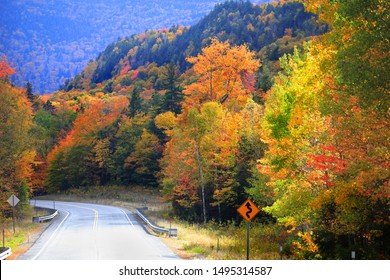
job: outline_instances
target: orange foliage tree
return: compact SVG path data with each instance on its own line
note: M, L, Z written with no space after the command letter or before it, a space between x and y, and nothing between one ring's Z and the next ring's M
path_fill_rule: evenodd
M18 194L22 186L26 186L26 182L28 182L31 176L32 170L31 166L34 160L35 154L34 139L31 137L30 132L33 125L32 120L32 109L31 104L28 100L24 90L13 87L8 81L6 77L15 72L9 66L4 57L0 64L0 191L0 199L5 202L11 194ZM1 203L1 210L8 204Z
M79 114L74 124L73 128L48 155L48 177L47 184L51 191L62 190L86 184L99 184L106 180L110 150L108 140L102 131L108 128L116 121L120 118L122 112L127 108L129 103L127 98L122 96L101 100L96 100L86 104L86 108L84 112Z
M259 60L255 59L255 54L249 50L246 45L236 46L232 46L227 42L221 42L214 38L210 45L202 49L202 53L195 57L187 58L187 61L194 64L193 69L198 78L196 82L186 87L185 92L188 96L186 101L190 107L197 106L208 101L213 101L221 103L226 103L226 106L238 111L246 104L246 100L250 97L251 90L253 90L253 79L252 84L245 83L250 76L254 75L260 66Z

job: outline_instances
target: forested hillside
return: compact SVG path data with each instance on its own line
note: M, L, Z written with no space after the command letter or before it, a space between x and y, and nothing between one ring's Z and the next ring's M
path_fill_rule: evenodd
M288 257L299 259L348 259L352 250L362 259L388 259L390 246L389 169L389 79L387 73L390 68L388 39L389 21L381 20L388 17L389 4L380 0L370 1L303 1L302 3L283 1L259 5L232 1L219 5L198 23L190 27L177 26L156 31L149 31L122 39L110 45L78 75L64 85L63 89L41 98L10 85L9 78L13 71L4 59L0 64L1 110L8 113L2 115L1 139L9 150L1 150L0 180L4 197L12 191L24 192L28 187L31 194L53 193L87 189L96 185L124 185L131 191L135 184L160 190L165 200L172 203L174 213L178 218L205 225L212 221L237 225L241 222L235 209L249 196L262 209L258 223L278 225L278 239ZM10 133L15 126L23 130L22 134Z
M63 162L56 162L65 150L72 138L66 138L64 143L57 147L59 154L54 151L49 155L50 163L55 162L55 166L49 165L49 187L64 190L73 186L110 183L123 184L137 183L158 186L161 182L161 166L156 161L162 157L164 144L169 140L155 124L155 118L166 111L181 114L186 90L197 77L190 68L194 64L187 59L197 55L214 40L230 42L231 47L237 47L248 38L253 38L244 51L252 51L255 59L262 60L262 67L258 66L245 76L244 87L249 87L245 94L250 94L259 104L264 101L262 97L272 84L272 77L278 70L278 58L287 53L293 53L295 47L303 50L303 43L313 36L324 32L327 28L326 24L317 24L315 15L306 13L302 4L290 2L283 5L274 3L256 7L249 2L231 2L215 6L214 10L193 27L175 27L158 31L150 31L124 39L110 45L73 80L64 85L64 92L55 93L51 100L55 104L65 102L72 105L76 111L84 112L76 121L75 126L90 110L95 110L99 103L111 105L107 100L118 96L126 96L129 103L124 114L117 112L116 121L110 125L110 131L101 139L101 143L93 142L74 151L76 158L65 157ZM249 187L247 180L251 175L250 168L254 167L258 154L263 151L246 151L252 153L250 158L242 159L242 166L231 166L240 169L233 172L235 184L239 185L233 205L239 202L245 194L244 188ZM145 154L139 155L138 145L152 145L143 147L149 151ZM229 205L223 212L229 217L235 210ZM225 93L217 98L228 98L228 92L234 89L225 88ZM76 144L70 144L68 153L72 154ZM118 120L124 115L128 117L126 122ZM86 123L91 122L93 114L90 119L81 120ZM231 83L241 78L237 75ZM102 128L94 127L96 133ZM90 105L91 100L95 100L94 106ZM74 170L84 170L84 172L74 172ZM216 217L218 212L210 215ZM101 151L105 156L98 155ZM247 70L241 69L241 74ZM78 139L77 144L83 143Z
M285 53L291 53L296 45L302 47L302 43L312 36L323 34L328 29L325 23L317 24L315 15L305 12L302 4L290 2L284 5L269 5L263 6L253 5L249 2L230 2L217 5L214 10L195 25L188 28L179 26L159 31L151 31L123 39L107 47L105 51L100 54L97 60L90 64L87 71L94 71L89 78L93 84L109 80L129 67L133 69L152 63L156 63L158 67L173 61L183 73L191 65L186 61L186 57L196 55L215 37L222 41L228 40L232 45L247 44L250 49L258 52L267 71L275 71L274 62ZM86 88L79 84L83 78L81 74L74 79L73 84L68 82L63 89L67 90L74 88ZM125 65L119 64L119 62L127 64Z
M0 54L6 55L12 67L16 67L17 73L11 78L15 84L24 87L28 81L33 85L34 92L43 94L57 90L65 80L73 77L81 71L90 60L95 58L107 45L121 37L123 38L131 34L178 25L189 25L194 24L202 17L212 10L214 5L224 1L212 0L148 0L140 1L114 0L110 1L82 0L31 1L13 0L11 1L2 1L0 11ZM264 0L254 0L253 3L260 3Z

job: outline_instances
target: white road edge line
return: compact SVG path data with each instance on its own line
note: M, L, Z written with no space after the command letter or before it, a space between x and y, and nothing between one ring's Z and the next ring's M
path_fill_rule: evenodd
M66 216L64 218L54 231L50 237L47 241L39 251L32 259L32 260L36 260L43 251L47 246L50 242L53 237L57 232L62 225L67 219L70 214L70 212L63 210L60 211L66 212Z
M131 221L127 214L123 209L119 208L117 209L119 209L124 213L127 219L131 225L135 228L134 224ZM150 245L151 245L151 242L142 235L140 235L141 238ZM161 258L163 258L163 256L162 256L160 248L158 248L159 254L157 255ZM150 246L153 247L155 246Z
M134 227L134 225L131 221L127 214L123 209L119 208L118 209L122 211L125 216L130 224Z

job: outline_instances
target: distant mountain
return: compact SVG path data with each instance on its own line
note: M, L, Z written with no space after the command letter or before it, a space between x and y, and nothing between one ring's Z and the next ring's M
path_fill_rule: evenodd
M110 43L120 38L152 29L159 29L176 25L189 25L194 24L217 4L224 1L218 0L189 0L185 1L177 0L114 0L110 1L98 0L59 0L53 1L37 0L31 1L13 0L11 1L2 1L0 11L0 55L6 55L10 64L16 68L17 75L13 76L13 82L19 86L25 86L26 82L31 82L35 92L44 93L51 92L58 89L59 85L81 71L89 61L94 58ZM252 0L253 3L265 2L265 0Z

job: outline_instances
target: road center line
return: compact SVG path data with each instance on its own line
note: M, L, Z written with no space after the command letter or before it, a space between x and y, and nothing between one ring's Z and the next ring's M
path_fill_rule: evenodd
M89 210L94 212L94 216L93 229L95 231L97 230L99 215L97 210L92 208L85 207L71 204L62 203L62 205L70 206L71 207L75 207L77 208Z

